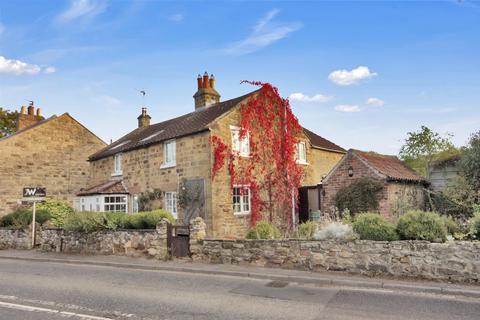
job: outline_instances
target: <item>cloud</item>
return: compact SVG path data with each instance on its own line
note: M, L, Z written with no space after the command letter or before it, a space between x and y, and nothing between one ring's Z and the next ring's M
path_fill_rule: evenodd
M370 98L368 98L366 102L366 105L371 106L380 107L384 105L385 103L384 101L378 98L372 97Z
M169 22L170 21L175 22L180 22L184 20L184 15L182 14L175 14L168 17Z
M378 74L370 71L368 67L360 66L350 71L346 70L337 70L332 72L328 77L330 81L340 86L347 86L351 85L356 84L363 80L375 77Z
M349 113L358 112L362 111L358 105L338 105L334 107L335 112L336 111Z
M56 21L62 23L67 23L74 20L81 18L91 18L105 11L107 5L106 1L102 0L71 0L70 7L68 8L57 16Z
M30 75L34 75L39 74L42 70L46 73L52 73L57 70L53 67L46 67L44 68L34 64L30 64L19 60L9 59L5 58L4 56L0 56L0 73L19 75L24 75L22 74Z
M331 100L334 97L320 94L316 94L313 96L304 95L303 93L294 93L290 94L289 99L291 101L305 102L314 103L323 103Z
M279 9L273 9L260 19L253 28L253 32L243 40L236 42L232 44L224 50L228 54L239 55L248 54L268 46L286 37L290 34L296 31L302 27L301 23L287 23L281 24L273 22L274 17L279 13Z

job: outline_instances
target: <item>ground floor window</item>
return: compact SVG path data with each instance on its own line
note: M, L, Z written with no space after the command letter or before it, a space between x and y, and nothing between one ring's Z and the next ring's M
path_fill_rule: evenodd
M107 212L127 212L127 197L125 196L105 196L104 199L104 211Z
M177 218L177 193L175 192L165 192L165 210L171 213L174 217L175 218Z
M233 210L235 214L245 214L250 213L251 201L251 192L249 187L245 186L234 186L233 189Z

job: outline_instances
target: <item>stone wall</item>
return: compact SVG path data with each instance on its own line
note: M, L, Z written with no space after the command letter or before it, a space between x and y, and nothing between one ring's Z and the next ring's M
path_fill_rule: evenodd
M167 239L167 222L163 221L158 224L156 229L140 230L131 230L101 231L89 233L72 231L68 231L58 228L53 228L37 229L36 244L42 251L87 254L146 256L153 257L159 259L164 259L168 256ZM31 238L29 231L8 229L0 229L0 249L30 249Z
M58 117L48 119L43 123L16 133L6 138L0 139L0 216L8 213L21 203L23 186L42 186L47 188L47 196L67 200L73 200L77 192L87 184L89 172L88 156L105 146L105 143L85 128L68 114L64 114Z
M202 245L201 250L192 251L194 260L212 263L235 264L260 266L317 271L340 271L371 276L378 275L406 278L455 281L462 282L480 282L480 242L460 242L432 243L424 241L402 241L388 242L360 240L351 242L329 241L283 240L207 240L199 241Z

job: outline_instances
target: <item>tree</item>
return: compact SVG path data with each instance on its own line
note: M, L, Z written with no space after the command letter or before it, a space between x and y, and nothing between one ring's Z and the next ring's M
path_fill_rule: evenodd
M452 135L448 134L444 137L425 126L421 126L420 130L416 132L408 132L404 144L401 148L399 155L402 160L413 169L422 175L427 176L429 162L459 153L451 141Z
M18 116L18 112L16 111L10 111L6 109L0 107L0 138L4 137L11 134L15 132L16 128L16 121Z
M462 157L460 161L460 165L463 174L466 180L469 185L478 195L480 192L480 130L475 133L471 135L468 144L464 150Z

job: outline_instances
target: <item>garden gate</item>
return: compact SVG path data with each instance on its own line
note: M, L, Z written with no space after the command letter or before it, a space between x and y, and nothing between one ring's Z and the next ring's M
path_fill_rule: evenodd
M168 252L171 256L176 257L186 257L190 255L190 248L189 244L190 236L189 237L190 231L188 225L173 225L169 223L167 226L167 242Z

